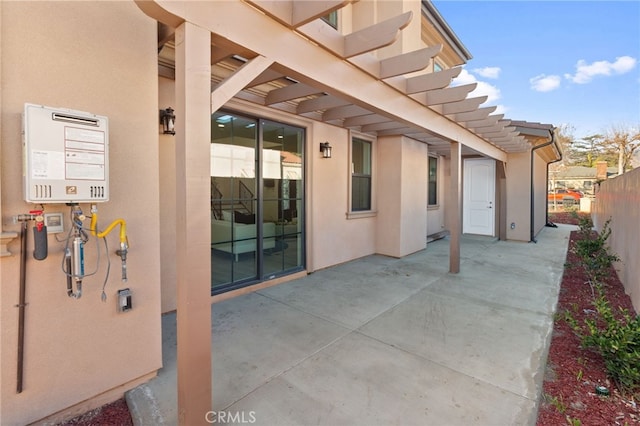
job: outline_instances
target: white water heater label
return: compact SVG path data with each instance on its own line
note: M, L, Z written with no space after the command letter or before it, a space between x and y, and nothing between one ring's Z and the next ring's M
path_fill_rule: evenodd
M65 175L67 179L88 180L104 180L105 176L105 136L104 132L100 131L70 127L65 127Z
M65 174L63 165L64 163L64 156L63 152L49 151L31 150L31 179L64 179Z

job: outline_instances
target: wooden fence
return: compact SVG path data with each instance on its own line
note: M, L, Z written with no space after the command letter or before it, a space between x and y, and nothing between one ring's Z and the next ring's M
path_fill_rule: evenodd
M596 200L592 215L596 230L601 231L606 220L611 219L610 227L612 231L609 243L611 250L620 257L621 261L616 266L620 280L623 282L626 291L631 297L635 310L640 313L640 167L617 177L602 182L596 190Z

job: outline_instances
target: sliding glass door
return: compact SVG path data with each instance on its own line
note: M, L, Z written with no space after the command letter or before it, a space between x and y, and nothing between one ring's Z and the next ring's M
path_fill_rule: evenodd
M211 237L212 293L219 293L300 270L304 267L304 155L304 129L280 123L241 116L233 113L217 112L212 115L211 168Z

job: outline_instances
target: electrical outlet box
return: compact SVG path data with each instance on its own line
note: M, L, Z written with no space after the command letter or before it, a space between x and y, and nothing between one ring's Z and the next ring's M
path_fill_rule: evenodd
M129 288L118 290L118 312L126 312L132 310L132 294Z

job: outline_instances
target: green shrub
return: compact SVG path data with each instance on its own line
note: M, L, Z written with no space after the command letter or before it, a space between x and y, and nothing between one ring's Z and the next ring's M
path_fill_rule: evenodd
M579 218L580 237L575 242L574 251L578 256L589 278L594 296L595 317L586 319L582 325L573 317L577 312L577 306L573 306L573 312L567 309L564 313L564 319L580 338L583 347L596 350L603 358L608 374L622 392L634 393L640 390L640 316L632 316L628 310L620 308L619 312L615 313L604 293L601 279L608 274L612 262L619 260L618 256L610 252L609 248L606 242L611 234L610 219L605 222L601 233L597 233L592 230L592 223L590 217Z
M575 244L574 251L580 258L587 274L592 284L600 281L600 279L607 275L611 263L620 260L618 256L610 252L607 241L611 234L611 230L610 226L611 218L604 223L602 231L599 234L592 230L592 222L590 217L583 217L579 219L579 229L580 238L576 240Z
M604 359L608 373L622 391L631 393L640 390L640 316L633 317L627 309L620 309L620 319L616 318L609 302L600 291L601 295L594 302L598 318L585 320L586 328L585 333L582 337L582 343L584 347L596 349ZM573 327L578 326L574 322Z

